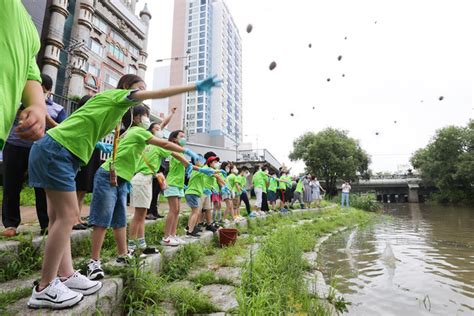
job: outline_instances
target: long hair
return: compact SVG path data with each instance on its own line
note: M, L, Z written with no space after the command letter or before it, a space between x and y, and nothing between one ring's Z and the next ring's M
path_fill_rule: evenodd
M180 133L184 133L184 131L180 130L176 130L172 132L171 132L168 138L168 141L175 143L177 143L177 138L179 134Z
M126 74L121 77L118 83L116 88L119 89L131 89L131 86L139 82L143 82L143 80L141 77L134 74Z

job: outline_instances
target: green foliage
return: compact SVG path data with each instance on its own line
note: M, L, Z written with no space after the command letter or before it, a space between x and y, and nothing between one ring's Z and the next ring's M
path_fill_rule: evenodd
M201 262L202 258L204 255L204 248L201 244L195 243L185 245L171 258L165 258L162 273L168 281L172 281L182 279L186 277L190 269Z
M438 194L433 195L433 198L439 202L446 203L467 203L474 204L474 120L471 120L466 127L448 126L437 131L436 134L425 148L419 149L411 158L412 165L421 172L422 177L425 183L434 185L441 190Z
M352 209L341 213L341 208L335 208L331 210L324 210L319 213L309 212L297 220L308 219L312 220L296 227L290 227L288 223L279 225L264 241L256 254L251 253L250 259L244 268L242 276L242 283L237 291L239 306L239 313L243 315L257 315L263 311L267 314L309 314L314 315L329 314L324 309L316 297L309 294L303 276L308 267L308 263L303 259L303 252L314 249L316 237L325 232L332 231L340 226L348 226L370 220L369 213ZM347 303L337 304L342 309ZM281 221L286 223L286 218Z
M217 258L216 263L220 266L235 266L235 261L237 257L243 255L245 252L240 239L237 239L236 243L232 246L224 247L217 252Z
M0 268L0 282L5 282L13 279L20 278L31 275L34 272L40 269L43 257L41 249L42 246L35 247L32 242L32 235L27 236L23 236L20 241L17 251L4 251L0 252L0 257L2 261L2 264Z
M230 280L223 278L217 278L213 270L207 270L209 271L205 271L201 272L194 277L190 279L199 288L203 286L213 284L217 284L232 285L232 283Z
M351 194L350 197L350 206L354 208L366 211L375 212L381 210L381 205L377 202L375 194L369 193L367 194ZM340 204L341 198L341 194L337 195L339 196L332 197L332 202Z
M11 304L21 299L30 295L31 295L31 289L32 288L29 287L25 288L19 288L13 291L8 292L0 294L0 315L7 315L6 310L7 307Z
M328 193L333 195L337 193L336 186L336 179L355 180L360 175L364 176L368 171L368 167L370 159L366 152L361 148L359 142L347 135L347 131L343 131L331 128L328 128L316 134L312 132L306 133L295 140L293 144L293 150L288 157L292 160L304 160L308 172L325 180Z
M207 296L191 288L175 286L171 286L169 289L169 297L171 300L179 315L188 315L198 313L210 313L218 311L214 306L209 300Z

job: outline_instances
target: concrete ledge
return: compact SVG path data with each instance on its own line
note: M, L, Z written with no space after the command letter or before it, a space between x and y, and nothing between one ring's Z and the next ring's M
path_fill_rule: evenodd
M73 308L69 309L55 311L44 309L40 310L28 309L27 304L29 297L22 299L17 302L7 310L7 315L94 315L98 314L105 315L119 315L123 314L122 306L123 288L123 281L119 278L104 279L102 289L95 295L86 296L80 303Z

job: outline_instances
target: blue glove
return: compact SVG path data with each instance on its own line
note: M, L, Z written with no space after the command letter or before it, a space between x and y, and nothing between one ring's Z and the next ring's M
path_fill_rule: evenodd
M198 171L199 172L204 174L208 176L213 176L215 174L215 170L208 168L199 168Z
M113 145L111 144L106 143L102 142L97 142L97 145L96 143L95 147L104 153L108 154L112 152L113 148Z
M185 172L187 177L191 177L190 176L193 170L193 165L190 163L189 163L186 168Z
M212 191L208 189L204 189L203 192L206 196L211 196L212 195Z
M218 195L216 194L220 194L219 193L217 190L213 189L212 188L212 193Z
M184 185L183 190L187 190L188 186L186 185Z
M223 176L226 177L227 177L228 174L227 173L225 170L221 169L220 171Z
M199 161L203 164L207 163L206 162L205 159L201 156L195 153L191 150L189 148L185 148L184 152L183 153L188 156L192 158L195 162Z
M196 83L196 90L199 92L203 91L208 92L210 92L211 88L214 87L220 87L222 80L216 78L215 74L214 76L208 78L203 80Z
M231 194L231 192L229 188L228 189L227 185L225 185L221 188L221 192L227 194Z

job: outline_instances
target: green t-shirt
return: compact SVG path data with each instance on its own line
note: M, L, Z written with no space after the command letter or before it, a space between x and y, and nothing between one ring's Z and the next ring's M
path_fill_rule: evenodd
M269 179L268 175L266 174L262 171L262 176L264 185L263 186L263 193L267 193L267 190Z
M170 162L169 167L168 173L166 179L168 186L172 186L176 187L180 189L184 188L185 176L185 167L180 161L173 157L172 157Z
M303 189L303 185L302 180L299 180L296 186L295 192L297 192L302 193Z
M191 173L191 174L185 194L189 194L196 195L200 197L203 195L203 191L205 187L207 179L212 177L207 176L204 174L195 170ZM210 168L206 166L202 168L205 168L210 169Z
M271 177L270 176L269 181L268 191L276 192L276 191L278 187L278 182L275 177Z
M72 114L58 126L47 131L47 133L54 139L61 144L79 158L84 165L88 163L97 142L111 132L118 124L128 108L140 102L132 100L128 98L132 90L125 90L116 89L110 90L97 94L93 97L84 105Z
M283 181L279 181L279 189L284 190L285 190L287 186L286 182L282 182L285 181L286 181L286 176L281 176L279 179Z
M265 175L262 171L258 171L253 175L252 179L252 183L255 189L256 188L261 188L265 187L265 181L263 176Z
M246 177L242 175L238 175L237 177L237 181L240 185L242 190L243 189L246 188L247 183L247 179Z
M137 173L141 173L145 175L151 175L158 172L160 168L162 159L167 158L171 156L171 152L158 146L151 145L146 146L140 159L138 165ZM153 171L149 168L153 168Z
M236 179L236 175L233 173L230 173L226 179L226 183L230 191L236 192L237 189L235 185Z
M116 174L127 181L131 181L137 169L140 158L147 144L147 141L153 137L151 133L142 127L134 126L128 130L123 139L119 140L115 165ZM112 160L112 156L104 162L101 167L109 172L109 165Z
M40 72L36 63L35 57L40 48L40 42L37 30L30 16L20 0L0 0L0 150L2 149L8 136L19 108L23 91L27 80L33 80L41 82Z
M217 185L217 190L219 187L217 183L217 179L213 176L206 176L204 179L204 189L206 189L211 190L216 188ZM209 166L205 166L202 168L206 168L213 169L209 167L207 167Z

